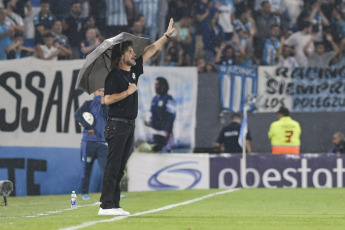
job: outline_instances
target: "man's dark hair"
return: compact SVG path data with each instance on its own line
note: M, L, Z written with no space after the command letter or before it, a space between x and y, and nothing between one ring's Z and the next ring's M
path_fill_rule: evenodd
M133 45L132 41L126 41L115 45L112 49L111 56L111 69L118 67L120 61L122 56L129 47L133 47Z
M284 116L289 116L290 114L289 110L285 107L282 106L282 108L281 106L278 112L278 114L282 114Z
M71 7L75 4L79 4L82 3L78 0L73 0L75 1L72 1L70 5Z
M3 0L4 9L5 8L7 8L8 1L9 2L12 0Z
M163 94L167 94L167 93L169 89L169 85L167 80L163 77L157 77L156 80L157 81L159 82L161 87L163 88L162 91Z
M235 14L236 18L238 18L242 16L242 14L246 13L248 10L247 6L242 2L236 5L236 10Z
M262 1L260 5L261 7L261 8L267 3L271 3L267 0L263 1Z
M323 41L315 41L314 44L315 47L321 45L325 46L325 42Z
M41 0L40 3L41 4L46 4L46 3L50 4L50 1L48 0Z
M238 119L242 119L242 118L241 114L237 113L233 113L231 116L231 120Z
M24 38L24 33L22 32L17 32L19 31L15 32L15 33L13 37L15 38L20 37Z
M50 32L42 36L44 38L54 37L53 33Z
M270 27L270 29L277 27L279 28L281 27L277 24L272 24Z
M309 27L313 25L312 24L310 21L304 21L306 20L302 21L300 25L301 25L301 30L305 30L304 29Z

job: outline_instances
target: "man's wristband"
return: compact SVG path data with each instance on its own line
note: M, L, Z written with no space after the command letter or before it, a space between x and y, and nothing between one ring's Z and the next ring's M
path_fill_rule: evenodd
M170 35L169 37L165 32L164 35L167 39L170 39Z

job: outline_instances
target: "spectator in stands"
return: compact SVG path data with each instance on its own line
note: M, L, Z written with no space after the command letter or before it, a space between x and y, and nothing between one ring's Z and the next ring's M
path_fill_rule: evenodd
M89 4L90 6L89 11L90 9L90 15L92 15L95 19L97 29L98 27L104 36L105 23L106 7L106 1L102 0L89 0Z
M94 50L97 46L101 44L100 34L99 34L98 30L94 28L91 28L87 30L86 35L86 39L82 41L80 45L80 49L82 54L82 58L86 58L86 56Z
M204 58L202 57L200 57L200 58L196 60L195 67L196 65L197 71L198 73L202 73L206 72L206 62Z
M82 26L83 20L82 16L81 5L79 1L76 1L71 4L70 9L70 13L68 17L64 20L63 28L63 33L68 37L71 47L73 58L73 59L77 59L81 58L80 48L80 44L82 40L83 35L81 33Z
M326 50L325 45L323 41L319 42L315 42L316 39L316 35L313 35L306 45L305 46L303 51L308 58L308 66L311 67L317 67L324 68L329 67L330 62L339 52L339 48L335 42L334 42L332 37L331 34L326 33L328 34L325 35L327 41L331 43L333 50L331 51L326 52ZM309 47L314 41L315 43L314 44L315 48L313 52L309 53Z
M223 35L223 41L230 41L234 33L233 22L235 18L234 11L235 13L234 5L233 1L229 0L213 0L214 3L216 8L218 8L219 12L220 12L218 20L218 23L222 29Z
M14 7L15 8L17 0L3 0L3 3L6 10L6 16L7 14L6 20L6 24L7 24L13 27L16 33L17 32L24 33L24 31L25 31L23 18L18 14L13 11Z
M276 24L280 26L282 25L278 16L275 15L271 10L271 5L269 1L262 1L261 4L261 9L258 15L255 19L257 30L258 31L256 35L255 44L256 53L261 57L262 55L262 49L264 45L264 43L269 36L269 32L272 25L276 25Z
M29 1L31 4L31 12L30 14L26 13L26 17L24 20L24 25L25 29L24 36L26 42L30 42L30 46L34 47L35 41L35 31L34 18L40 11L40 0L31 0Z
M335 56L331 62L331 66L337 68L343 68L341 67L345 66L345 38L344 38L341 40L340 47L338 55Z
M145 37L147 38L148 36L144 34L144 26L139 20L135 20L137 21L134 21L132 25L130 30L129 31L130 33L139 37Z
M312 26L311 22L307 21L303 21L303 23L301 23L301 31L295 33L290 36L285 42L285 44L291 47L293 47L296 53L295 56L297 62L299 66L308 66L308 59L303 50L305 46L311 38ZM308 52L313 52L314 48L314 44L310 44Z
M277 62L280 54L279 51L280 46L282 45L280 40L279 37L280 33L280 29L279 25L272 25L270 29L270 37L266 39L265 43L264 44L262 59L262 64L265 65L271 66L276 65Z
M291 119L289 110L285 107L281 107L278 112L278 121L273 122L270 127L268 134L269 139L271 140L272 152L274 154L300 154L300 142L301 128L298 122L292 119Z
M213 62L214 60L216 50L215 49L217 45L217 44L221 42L222 33L221 32L220 27L218 24L219 13L218 9L214 7L210 9L210 20L206 27L203 28L203 34L202 32L205 54L205 59L209 62Z
M285 45L283 40L281 40L280 51L279 50L280 55L279 56L279 60L277 64L278 67L286 67L290 69L292 69L299 66L296 60L293 56L292 48L290 46L286 45Z
M44 35L51 33L51 28L56 18L53 14L50 13L50 5L49 0L41 0L40 4L41 8L40 12L34 17L35 33L35 44L42 44L44 43L43 38Z
M255 9L256 11L260 11L262 6L262 3L266 1L270 3L271 7L272 14L273 13L277 15L282 15L286 8L286 1L282 0L254 0L255 2Z
M257 32L257 29L253 18L252 18L250 10L243 4L239 4L236 10L236 18L237 18L234 22L234 26L237 36L233 36L233 40L235 44L239 44L238 47L238 64L245 66L250 66L253 64L252 59L253 55L253 39Z
M329 151L330 154L344 154L345 152L345 136L344 134L340 132L336 132L333 136L333 140L332 141L334 145Z
M239 139L242 120L242 116L237 113L235 113L231 115L231 123L222 128L220 132L216 141L215 147L221 149L220 153L221 152L232 153L242 153L242 148L239 143ZM246 139L246 150L247 154L252 152L251 136L249 132L247 132Z
M144 15L140 14L137 14L136 18L133 20L139 22L142 26L145 32L145 30L146 20Z
M12 45L8 47L6 47L5 51L7 54L7 58L8 60L13 59L17 59L25 57L30 56L35 53L35 49L31 47L27 47L23 45L24 39L23 35L24 34L16 32L14 36Z
M190 66L191 61L189 55L186 53L178 42L173 40L170 40L167 45L166 47L165 54L165 58L164 56L166 66Z
M205 66L205 71L209 73L215 73L217 72L217 68L214 62L207 62Z
M290 23L290 17L287 6L287 1L285 0L265 0L268 1L270 3L271 13L275 16L278 23L283 28L280 28L284 31L285 31L285 27L288 27ZM259 11L261 6L262 2L265 2L262 0L256 0L256 10Z
M12 36L14 32L14 28L13 27L8 25L5 23L6 17L6 13L4 9L2 8L0 8L0 60L7 60L7 55L4 49L12 44L12 40L11 37Z
M226 43L222 42L218 50L214 61L215 61L216 64L223 65L235 65L237 64L236 59L235 50L232 45L226 45Z
M133 0L135 8L138 12L139 13L145 16L146 23L145 24L145 33L148 34L151 41L155 41L158 33L157 19L158 15L158 9L159 1L157 0L152 0L148 1L142 0ZM175 21L177 21L176 18Z
M297 23L297 19L300 14L303 10L304 5L304 1L302 0L284 0L284 4L287 10L288 14L290 17L290 21L288 29L292 29L293 26Z
M172 18L176 21L180 20L182 17L188 14L193 6L194 3L195 5L197 1L193 0L172 0L174 1L168 0L168 4L167 21L166 21L168 24L168 19Z
M61 20L55 20L53 25L52 28L52 33L54 37L53 46L56 47L63 46L59 48L61 51L58 57L58 60L72 59L72 53L69 42L67 36L63 35L62 32L62 24Z
M31 15L32 11L32 5L30 1L31 0L17 0L15 7L14 7L13 11L19 15L24 19L29 16Z
M313 30L314 33L317 33L316 41L322 41L322 36L323 26L329 26L329 20L326 18L321 9L321 3L317 0L310 0L307 5L307 10L309 17L309 21L312 22Z
M45 45L39 44L36 45L36 50L37 58L44 60L57 60L57 58L60 53L60 49L53 46L54 37L52 33L47 33L49 34L45 34L43 38L44 44Z
M194 5L195 17L196 21L195 25L196 27L195 58L198 58L205 53L205 59L208 61L213 61L215 54L215 44L216 36L214 32L214 26L216 22L217 24L219 13L218 9L212 6L212 2L208 0L201 0L193 4ZM204 48L201 50L199 49Z
M187 58L191 59L191 55L192 55L190 51L192 50L192 42L193 42L191 33L190 29L192 22L192 21L190 16L186 15L187 16L183 16L179 21L174 24L176 31L171 38L176 41L177 41L184 51L185 55L186 55L190 56Z
M97 28L96 25L95 18L92 16L90 16L86 18L83 21L82 25L82 29L80 31L82 38L83 39L87 38L85 37L86 33L89 28Z
M81 18L85 18L89 17L90 13L90 8L89 1L87 0L80 0L82 12L81 16L83 17Z
M129 28L128 19L132 17L134 12L134 8L132 0L107 0L106 3L106 25L104 33L106 39L107 38L108 38L118 35L119 33L128 31Z
M337 25L337 29L340 37L342 38L345 37L345 14L336 9L335 8L332 14L332 19L334 24Z
M69 16L70 7L69 6L75 1L79 1L77 0L50 0L51 13L55 15L56 17L60 19L65 18Z

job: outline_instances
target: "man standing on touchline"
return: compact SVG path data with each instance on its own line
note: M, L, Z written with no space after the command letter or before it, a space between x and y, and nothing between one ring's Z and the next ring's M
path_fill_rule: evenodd
M98 215L127 215L131 214L120 207L120 180L122 179L127 161L130 155L134 137L135 121L138 111L138 99L137 86L138 78L143 72L143 64L147 62L163 45L169 38L176 29L172 27L174 22L172 18L165 34L145 50L141 57L137 57L133 49L133 45L131 41L127 41L116 45L112 48L111 61L111 69L105 81L105 102L109 107L107 124L105 130L105 137L108 143L108 152L107 163L104 175L102 193L100 199L101 203Z

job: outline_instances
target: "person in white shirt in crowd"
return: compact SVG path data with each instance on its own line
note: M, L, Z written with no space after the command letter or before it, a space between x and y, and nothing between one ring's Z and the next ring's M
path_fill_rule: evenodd
M24 26L24 22L22 17L14 12L13 13L13 8L16 6L17 0L3 0L3 3L6 10L6 16L7 14L6 20L6 24L13 27L16 33L17 32L24 33L25 29Z
M232 0L213 0L213 2L220 12L218 20L218 23L221 27L223 31L224 35L224 41L228 41L232 38L234 30L232 22L236 19L234 13L235 11Z
M301 27L302 27L300 31L293 34L285 41L285 44L289 46L294 48L295 52L295 57L297 62L299 66L308 66L308 59L303 50L305 46L311 38L312 26L311 22L307 21L303 21L303 23L301 23ZM314 48L314 44L311 44L308 49L308 52L313 52Z
M40 44L37 44L36 46L36 50L37 58L44 60L57 60L58 56L60 53L60 49L53 46L54 38L53 34L51 33L49 33L43 36L44 45Z
M28 1L31 3L31 10L29 13L27 10L26 15L27 15L24 20L24 25L25 29L24 36L25 39L31 39L32 41L32 43L34 43L35 33L34 17L39 13L41 9L40 4L40 0L32 0Z
M296 24L297 20L298 17L303 10L304 5L304 1L302 0L284 0L284 4L288 13L288 14L290 18L290 28L289 28L290 30L292 26Z
M309 21L312 22L314 32L317 33L316 41L322 41L323 37L323 26L329 26L330 24L329 20L327 18L324 14L321 9L321 4L319 0L309 0L307 6L307 11L309 15Z
M326 50L325 45L323 41L316 41L316 34L314 34L305 46L303 50L305 54L308 58L308 66L311 67L316 67L325 68L329 67L330 62L339 52L339 48L335 42L334 43L333 38L331 34L327 33L325 36L327 41L332 45L333 50L331 51L326 52ZM313 42L315 47L315 48L313 52L309 52L309 47Z
M286 67L290 69L292 69L298 67L298 64L296 60L293 56L293 52L291 47L287 45L284 45L284 43L282 40L281 45L279 51L278 51L280 55L279 54L279 59L277 63L277 67Z
M60 49L61 52L60 53L58 56L58 60L72 59L72 53L68 38L63 34L62 33L63 28L62 27L62 21L60 20L55 20L53 25L51 29L54 37L53 46L57 48L57 47L61 46Z

